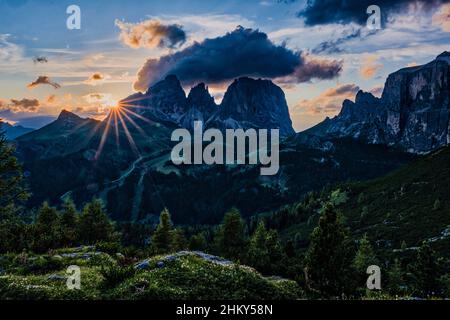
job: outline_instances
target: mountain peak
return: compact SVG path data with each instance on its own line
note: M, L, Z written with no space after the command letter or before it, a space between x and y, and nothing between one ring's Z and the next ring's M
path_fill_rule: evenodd
M444 52L437 56L436 60L440 61L444 61L448 63L449 65L450 63L450 52L446 51L444 51Z
M270 80L254 79L247 77L242 77L237 79L230 85L225 94L220 109L220 116L222 120L232 120L243 123L245 127L272 129L280 129L280 136L288 136L295 133L292 127L292 122L290 118L287 104L284 93L281 88L276 85Z
M60 113L57 120L62 120L71 119L78 120L82 120L82 118L75 114L67 110L63 109Z
M213 98L210 94L207 86L203 83L199 83L194 87L190 90L187 100L188 106L198 108L205 111L213 111L216 106Z

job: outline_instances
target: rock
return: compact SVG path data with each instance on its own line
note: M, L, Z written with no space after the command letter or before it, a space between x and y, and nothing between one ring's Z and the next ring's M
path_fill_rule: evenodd
M48 280L55 281L66 281L67 278L64 276L59 275L55 274L52 274L47 277Z
M145 260L143 261L142 261L135 265L135 269L138 270L146 270L150 269L150 262L149 260Z
M253 79L245 77L236 80L228 87L218 112L210 122L210 127L225 128L229 128L234 129L239 128L246 129L250 128L273 129L279 129L282 137L293 135L295 132L292 126L292 122L290 118L287 104L284 93L281 88L272 83L270 80Z
M137 93L121 101L124 108L128 106L141 115L153 120L162 122L170 121L188 129L192 129L194 121L202 121L205 128L215 128L223 130L229 128L235 129L239 128L246 129L250 128L279 129L282 137L294 134L286 100L282 89L274 84L269 80L257 80L249 78L241 78L234 81L229 87L220 106L216 105L205 84L201 83L193 87L187 98L176 76L170 75L150 88L145 94Z
M165 263L163 261L159 261L156 266L161 269L162 268L166 267L165 266Z
M425 65L402 69L388 76L381 99L375 97L371 94L359 91L354 102L346 100L339 115L332 119L327 119L306 132L324 137L350 137L371 144L382 144L390 146L397 146L406 151L419 154L428 153L446 145L450 142L450 53L444 52L433 61Z

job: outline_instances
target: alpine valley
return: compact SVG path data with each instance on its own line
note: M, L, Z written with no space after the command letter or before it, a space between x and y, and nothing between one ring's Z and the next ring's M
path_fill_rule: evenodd
M193 86L187 97L176 75L171 75L149 88L147 92L135 94L122 100L120 106L123 116L115 116L113 112L103 121L82 118L63 110L56 121L42 128L16 138L17 150L27 176L32 195L28 205L33 208L48 199L53 205L70 196L79 207L94 196L103 200L112 218L117 221L156 222L162 209L168 207L176 224L215 224L221 221L225 212L235 206L246 217L274 210L282 206L299 200L312 191L319 191L328 186L355 181L365 181L383 176L447 145L450 141L450 53L444 52L429 64L400 70L388 76L381 99L362 91L358 92L355 102L346 100L339 115L301 133L294 132L284 94L281 88L268 80L245 78L236 79L228 88L221 104L217 106L204 83ZM282 137L280 149L280 170L276 176L260 176L258 166L210 166L206 165L176 166L170 161L170 152L173 144L170 139L173 130L180 127L191 129L194 121L203 121L205 128L244 128L278 128ZM122 126L120 119L128 125Z

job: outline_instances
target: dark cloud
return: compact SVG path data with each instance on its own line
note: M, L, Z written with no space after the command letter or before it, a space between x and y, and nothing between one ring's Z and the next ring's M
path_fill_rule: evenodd
M32 89L40 85L50 85L56 89L58 89L61 87L58 83L51 81L51 79L47 76L39 76L38 79L27 85L28 89Z
M125 44L133 48L148 47L148 48L163 47L173 48L182 45L186 40L186 34L181 25L176 24L166 25L157 20L147 20L136 24L123 22L125 21L116 20L115 23L121 31L120 38L123 42Z
M349 31L345 31L341 36L336 39L328 41L325 41L321 43L312 50L312 53L317 54L330 54L341 53L345 51L341 46L350 40L360 38L362 37L362 32L361 28L356 28L358 29L353 29ZM368 36L377 32L373 31L363 35Z
M194 84L198 82L204 82L210 84L219 84L243 76L260 77L272 79L291 76L291 80L298 82L305 82L314 78L325 79L333 78L339 75L342 66L339 62L326 60L315 61L311 56L307 62L301 52L292 51L283 45L276 45L268 38L266 34L258 30L248 29L239 26L233 31L223 36L202 41L175 53L166 55L158 59L149 59L138 73L138 79L133 86L139 91L146 91L149 86L169 74L174 74L185 84Z
M278 82L284 85L291 85L289 84L308 82L314 79L324 80L336 78L341 72L343 68L343 61L323 59L307 54L301 54L301 64L297 67L293 73L287 76L283 77L277 79Z
M11 99L9 104L6 105L7 109L11 110L11 111L16 113L19 112L34 112L38 111L38 107L41 105L37 99L27 99L25 98L20 100L12 99Z
M423 10L428 10L444 3L450 3L450 0L379 0L375 1L371 0L308 0L307 4L305 9L298 13L298 16L305 18L305 25L316 25L334 23L347 23L354 22L362 25L366 24L368 17L366 11L369 6L374 4L380 7L383 20L385 20L390 14L407 11L409 5L421 4Z
M36 64L40 63L45 64L43 63L48 63L48 59L46 57L42 56L38 56L38 57L33 58L33 62Z

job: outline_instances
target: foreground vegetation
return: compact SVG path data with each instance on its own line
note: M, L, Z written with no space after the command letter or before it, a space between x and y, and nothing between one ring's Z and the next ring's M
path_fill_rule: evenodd
M319 194L311 194L300 203L286 207L274 213L262 215L245 222L237 209L231 209L218 227L196 226L174 227L168 209L162 212L158 226L135 224L117 224L110 220L100 200L94 198L79 211L69 198L57 208L45 203L35 211L25 210L21 205L27 198L23 177L12 148L2 139L0 146L0 299L290 299L313 298L352 299L390 299L398 297L444 298L450 296L449 259L434 250L434 242L425 240L412 249L404 246L396 253L374 243L371 229L355 228L350 195L357 188L348 186L323 191ZM372 264L382 268L382 291L375 292L366 290L367 268ZM71 265L81 267L81 290L68 290L66 268ZM433 203L436 213L449 209L443 195L441 203ZM374 201L366 190L357 202Z

